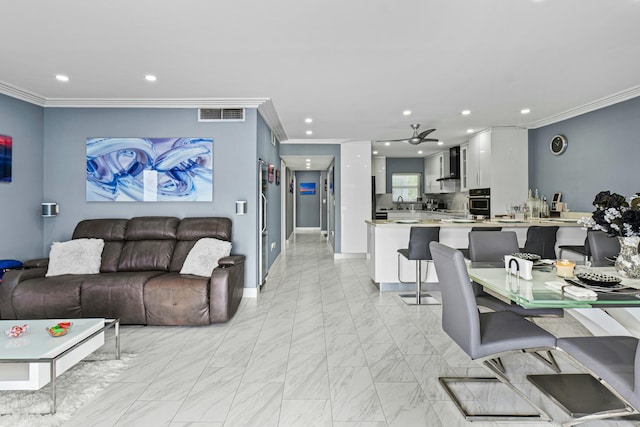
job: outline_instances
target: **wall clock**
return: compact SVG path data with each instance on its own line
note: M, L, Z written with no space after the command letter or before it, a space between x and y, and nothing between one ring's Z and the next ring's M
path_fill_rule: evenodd
M551 138L550 144L550 151L555 155L559 155L565 152L567 148L568 143L567 138L563 135L556 135Z

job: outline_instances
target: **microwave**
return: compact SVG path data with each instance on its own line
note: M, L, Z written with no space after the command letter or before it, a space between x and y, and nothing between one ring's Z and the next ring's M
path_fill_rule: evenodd
M469 194L468 201L469 213L473 215L482 215L490 218L491 210L491 205L490 188L484 188L482 189L470 189Z

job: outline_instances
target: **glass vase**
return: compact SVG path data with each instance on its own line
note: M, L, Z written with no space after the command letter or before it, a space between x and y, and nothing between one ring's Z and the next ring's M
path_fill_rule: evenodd
M616 257L615 267L620 276L628 278L640 278L640 255L638 251L638 246L640 243L640 236L634 236L632 237L618 237L620 245L620 252L617 258Z

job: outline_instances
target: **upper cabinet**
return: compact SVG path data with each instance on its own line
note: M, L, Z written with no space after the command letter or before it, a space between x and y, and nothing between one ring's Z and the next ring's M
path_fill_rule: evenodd
M491 128L470 138L466 152L466 187L464 186L465 182L461 180L461 187L465 191L472 188L491 188L491 215L506 214L506 204L520 202L526 198L528 185L528 135L525 129L510 127ZM465 164L461 164L461 179L463 180ZM465 161L462 147L461 146L461 162Z
M459 166L460 174L460 191L464 192L469 190L468 169L468 155L469 143L460 145L460 168Z
M372 157L372 171L375 178L375 190L376 194L386 194L386 157Z
M447 193L455 191L455 185L454 181L438 181L438 179L449 177L450 170L449 155L449 151L443 151L427 157L424 160L425 170L424 174L425 180L425 184L424 193Z

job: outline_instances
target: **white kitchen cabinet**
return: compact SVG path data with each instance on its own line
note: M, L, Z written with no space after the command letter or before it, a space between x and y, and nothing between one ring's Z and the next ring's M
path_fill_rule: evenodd
M473 136L469 140L467 163L468 181L468 188L486 188L491 186L491 141L492 131L486 131Z
M459 168L460 172L460 191L465 192L469 190L468 169L468 155L469 143L465 144L461 144L460 149L460 164Z
M427 157L424 159L425 169L425 186L424 193L446 193L455 191L455 184L451 181L438 181L438 179L450 176L449 151L443 151Z
M528 186L528 137L527 130L513 127L500 127L489 129L477 134L470 138L467 152L467 188L491 188L491 216L506 214L506 204L522 202L526 198Z
M375 190L376 194L386 194L386 157L372 157L372 171L375 178Z

